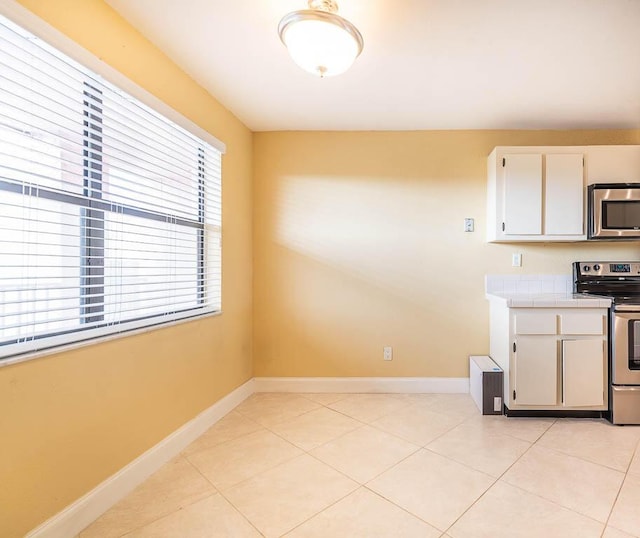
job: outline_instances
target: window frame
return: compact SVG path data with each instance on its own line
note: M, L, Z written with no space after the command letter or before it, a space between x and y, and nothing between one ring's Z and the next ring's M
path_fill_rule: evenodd
M51 187L20 185L0 179L0 189L24 195L32 195L36 193L38 197L77 206L84 214L82 218L84 222L80 228L83 247L81 259L99 260L96 250L104 249L104 220L95 218L100 213L120 213L165 222L170 217L173 223L197 229L197 253L198 267L196 287L199 304L204 304L206 268L204 262L206 252L205 229L204 180L204 148L198 148L198 195L197 218L193 220L137 207L131 204L115 203L101 199L102 166L99 153L94 153L90 143L91 136L86 136L83 151L84 195L59 192ZM117 87L137 100L219 151L221 161L226 149L225 145L207 131L197 125L139 86L23 7L12 0L0 0L0 14ZM20 351L20 344L15 345L15 355L6 355L0 358L0 367L41 356L124 336L128 336L208 316L221 315L222 309L197 311L191 307L184 310L161 315L154 314L123 321L121 330L113 330L113 325L106 323L88 328L67 330L47 336L47 345L41 349ZM101 144L100 127L88 111L100 104L93 94L85 90L85 135L98 135L92 139ZM87 289L84 285L90 285L99 290L101 282L104 287L104 256L102 267L95 265L81 274L81 290ZM97 300L84 296L81 292L81 308L97 318L104 315L104 311L93 305ZM101 237L99 227L90 225L99 221L103 227ZM148 318L158 318L157 323L149 324ZM69 340L69 333L77 335L73 340ZM194 312L186 318L184 312ZM221 227L218 231L221 243ZM87 235L89 229L95 230Z

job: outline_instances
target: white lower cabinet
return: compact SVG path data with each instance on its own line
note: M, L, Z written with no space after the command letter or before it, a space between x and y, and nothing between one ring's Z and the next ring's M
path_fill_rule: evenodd
M564 406L600 406L604 404L605 396L603 387L606 380L603 365L605 358L604 342L599 339L586 339L582 340L562 340L562 347L562 402Z
M607 333L606 327L607 309L601 308L510 308L491 301L491 356L504 370L505 393L504 397L505 405L511 410L605 410L607 406L606 393L607 371L606 351Z
M514 388L512 392L513 399L520 405L546 405L555 406L557 402L557 341L552 338L537 338L533 336L519 336L516 342L516 351L514 355Z

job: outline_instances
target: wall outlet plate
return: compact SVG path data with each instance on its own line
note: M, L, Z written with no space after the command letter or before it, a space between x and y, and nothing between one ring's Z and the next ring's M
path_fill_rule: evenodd
M473 232L474 230L474 219L472 218L465 218L464 221L464 231L467 232Z
M391 346L385 346L383 349L383 359L386 361L391 361L393 357L392 348Z

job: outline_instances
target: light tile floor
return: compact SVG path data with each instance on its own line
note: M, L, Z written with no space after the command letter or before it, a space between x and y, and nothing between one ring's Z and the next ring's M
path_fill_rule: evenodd
M640 537L640 427L611 425L599 419L521 419L481 415L467 394L292 394L254 394L80 534L80 538L139 537L197 538L224 537L330 537L475 538L526 537L539 538Z

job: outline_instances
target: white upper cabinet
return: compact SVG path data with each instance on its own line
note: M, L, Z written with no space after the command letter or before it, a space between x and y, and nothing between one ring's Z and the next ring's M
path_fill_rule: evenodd
M640 145L612 145L608 146L506 146L496 147L488 157L487 210L487 241L494 242L551 241L581 241L587 239L585 225L587 214L586 186L595 183L640 183Z
M538 154L513 154L505 157L503 166L504 202L504 211L505 235L529 235L534 234L538 235L542 233L542 156Z
M619 183L640 182L640 146L636 145L631 145L627 146L591 146L587 147L587 163L586 168L587 180L587 184L600 183Z
M572 235L579 236L583 235L584 215L584 190L583 167L584 158L582 154L547 154L545 158L546 164L544 215L544 234L549 235Z
M488 170L488 216L487 241L575 241L585 239L584 226L585 199L584 162L582 148L550 147L498 147L489 155Z

